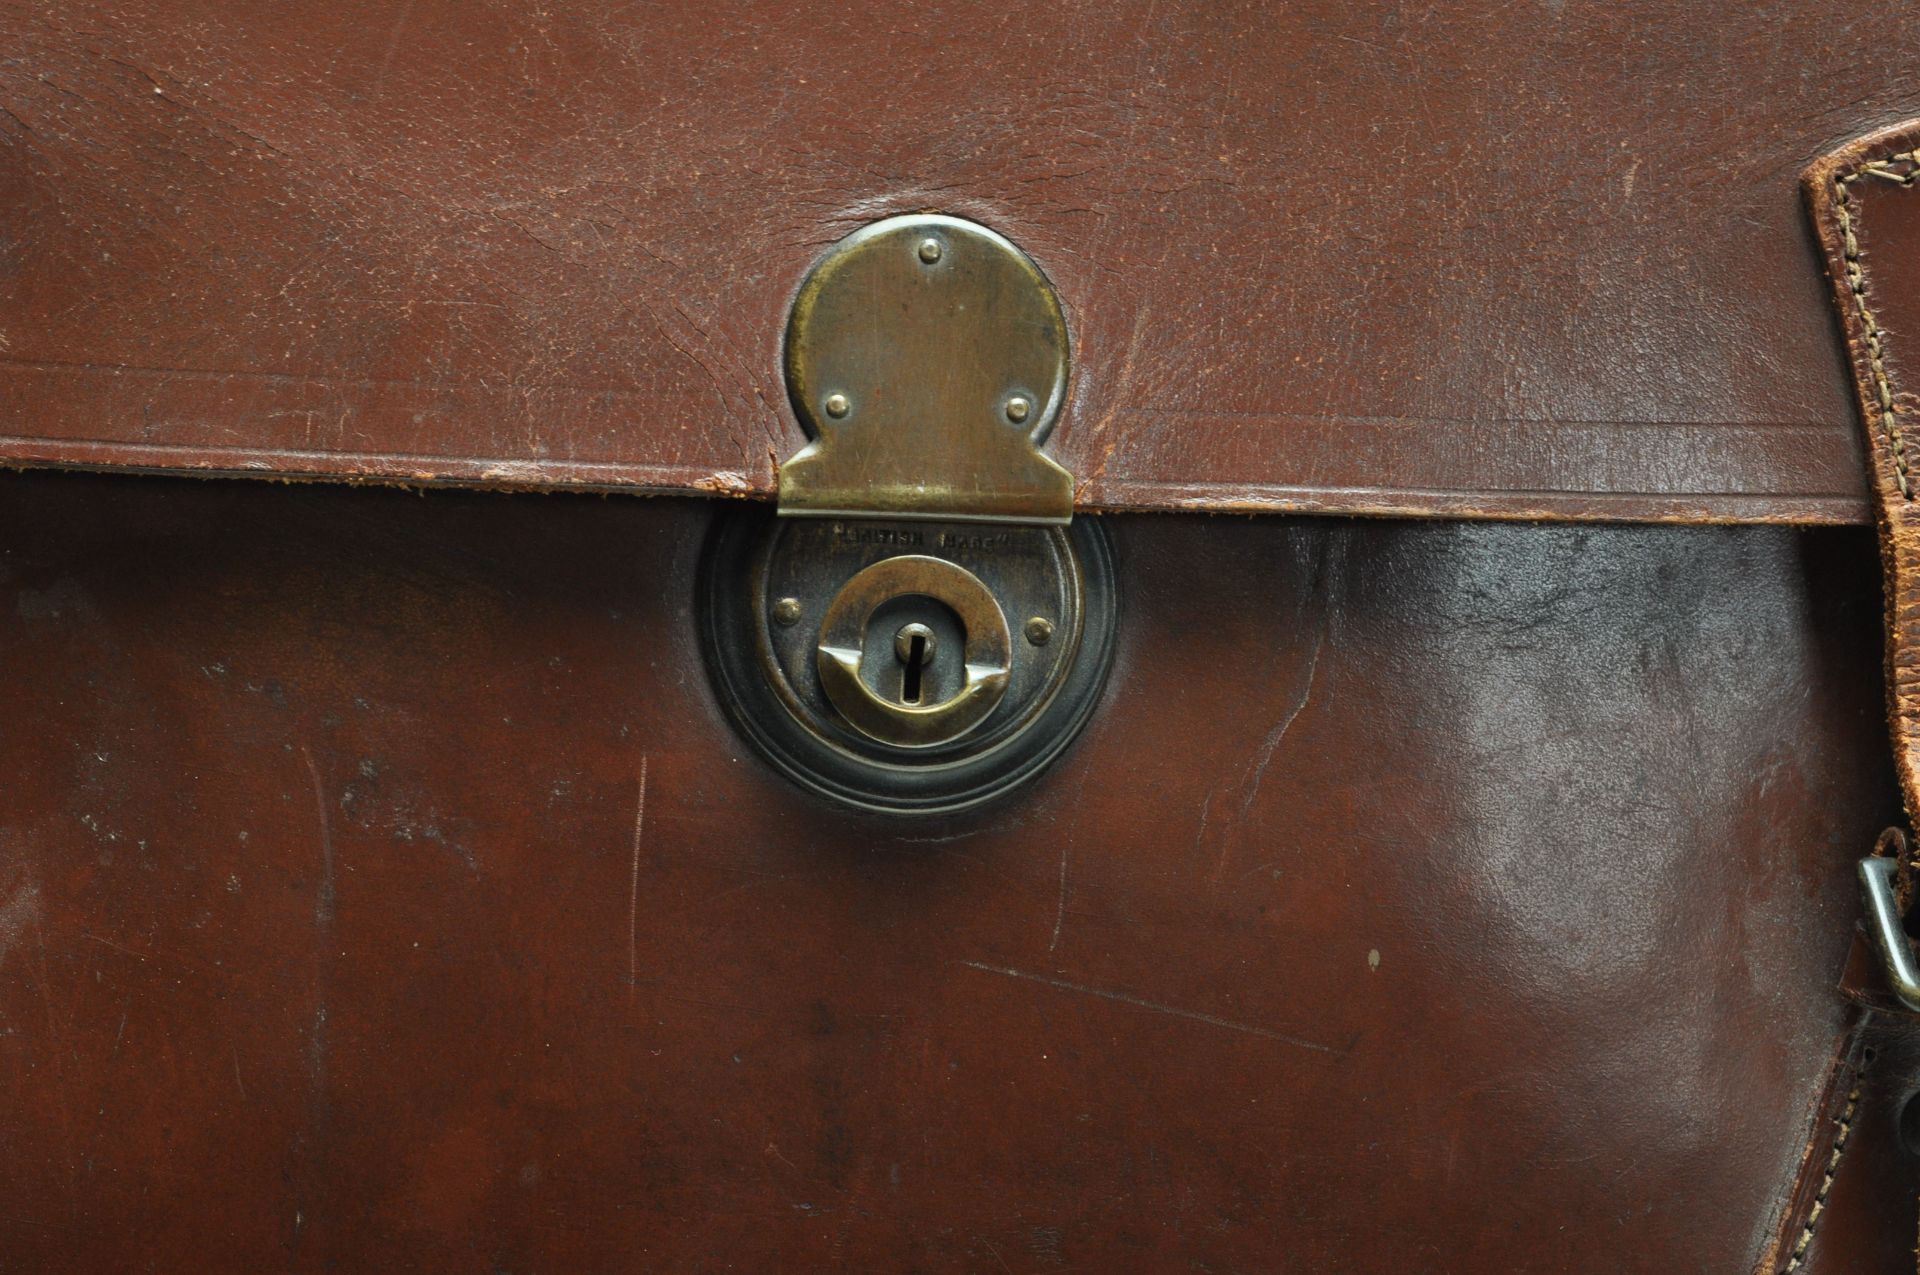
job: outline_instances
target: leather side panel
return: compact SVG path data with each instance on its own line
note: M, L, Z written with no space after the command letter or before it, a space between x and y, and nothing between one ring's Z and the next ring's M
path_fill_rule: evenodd
M1878 722L1877 591L1865 532L1112 518L1124 620L1117 674L1087 737L1037 786L1002 807L931 825L853 817L814 803L769 773L725 727L698 666L690 604L711 502L328 491L37 474L0 481L0 1255L21 1269L1002 1270L1648 1273L1750 1271L1780 1231L1848 1005L1832 992L1856 909L1851 863L1896 806Z

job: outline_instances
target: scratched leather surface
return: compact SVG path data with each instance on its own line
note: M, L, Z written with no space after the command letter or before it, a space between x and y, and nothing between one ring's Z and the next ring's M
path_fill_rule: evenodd
M1771 1251L1850 1009L1833 990L1856 912L1851 863L1895 806L1879 717L1876 580L1867 532L1113 517L1125 616L1115 680L1085 739L1020 801L949 823L898 825L816 805L745 752L709 698L690 619L695 559L719 502L332 490L68 475L12 475L0 489L0 1131L0 1253L8 1269L820 1270L1750 1271Z
M1902 8L1823 0L1453 5L1026 3L409 4L79 0L0 10L0 456L7 460L543 485L587 484L767 494L775 461L802 441L779 383L777 345L787 300L822 246L875 216L927 207L983 220L1017 239L1055 278L1072 314L1078 373L1056 444L1088 507L1277 508L1585 517L1865 520L1861 451L1792 190L1801 167L1843 140L1920 110L1919 35Z

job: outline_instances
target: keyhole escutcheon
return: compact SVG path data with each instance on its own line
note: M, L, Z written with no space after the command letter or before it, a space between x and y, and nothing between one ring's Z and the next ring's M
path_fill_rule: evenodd
M816 660L822 691L848 724L872 739L902 747L928 747L957 739L984 721L1007 691L1012 663L1011 634L1001 606L978 577L949 560L923 555L903 555L876 562L855 573L832 599L823 617ZM873 635L879 640L868 646L868 624L878 610L895 602L929 600L954 622L950 627L923 608L914 608L925 619L907 619L896 611ZM862 678L863 661L870 656L884 662L889 645L900 670L897 696L883 665L867 664L869 682ZM940 656L940 668L933 667L937 645L950 642L959 648Z

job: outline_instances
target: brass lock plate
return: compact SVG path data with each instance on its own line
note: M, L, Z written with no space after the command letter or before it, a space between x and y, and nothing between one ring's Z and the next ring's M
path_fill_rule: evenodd
M856 806L889 811L950 811L984 802L1038 772L1066 746L1089 715L1110 663L1114 604L1106 541L1097 521L1073 520L1073 477L1039 450L1067 395L1069 339L1062 306L1047 278L1014 244L985 227L949 216L890 217L830 247L801 285L788 323L785 353L789 395L811 441L781 465L777 518L751 512L723 519L704 566L703 638L720 700L739 728L777 767L810 789Z
M869 809L930 812L964 809L1012 788L1051 762L1083 725L1104 682L1113 640L1113 584L1105 537L1093 519L1062 528L856 519L775 519L755 510L725 516L704 562L703 640L721 702L740 729L787 775L817 792Z
M809 273L796 299L786 332L786 370L790 398L812 441L779 468L779 511L789 517L877 516L904 519L1065 524L1073 515L1072 475L1040 451L1067 395L1069 338L1063 310L1050 281L1019 248L987 227L944 215L894 217L864 228L834 246Z

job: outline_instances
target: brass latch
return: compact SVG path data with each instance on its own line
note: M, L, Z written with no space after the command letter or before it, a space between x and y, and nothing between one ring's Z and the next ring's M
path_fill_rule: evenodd
M1073 514L1072 476L1039 450L1058 416L1067 389L1068 335L1059 298L1037 266L1010 241L983 226L943 215L894 217L862 229L838 244L815 266L798 292L787 333L785 371L794 406L813 440L780 467L778 508L781 515L1066 524Z

